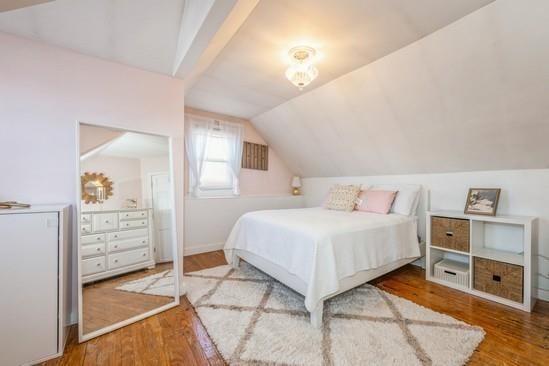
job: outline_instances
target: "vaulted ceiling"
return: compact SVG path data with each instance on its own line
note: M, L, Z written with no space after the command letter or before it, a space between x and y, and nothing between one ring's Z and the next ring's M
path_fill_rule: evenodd
M236 33L186 95L186 105L215 112L248 118L259 114L302 94L298 89L288 82L284 76L286 52L294 45L304 43L315 47L323 54L318 66L320 75L305 91L309 91L409 44L445 26L494 0L329 0L261 0Z
M519 1L511 0L498 0L451 25L389 55L289 101L252 119L252 123L295 172L304 176L348 176L537 168L549 168L549 31L549 2L544 0Z
M0 10L0 31L32 38L101 58L184 79L186 86L185 104L192 107L239 117L251 118L252 122L293 171L304 176L326 176L390 174L549 167L549 53L549 0L298 0L54 0L10 0ZM318 64L320 76L301 93L284 78L284 54L292 45L306 43L317 48L323 56Z
M184 5L184 0L164 0L160 1L138 0L113 1L109 0L57 0L51 2L7 12L0 13L0 30L6 32L40 40L59 46L69 48L87 54L156 72L171 73L177 46L177 42Z

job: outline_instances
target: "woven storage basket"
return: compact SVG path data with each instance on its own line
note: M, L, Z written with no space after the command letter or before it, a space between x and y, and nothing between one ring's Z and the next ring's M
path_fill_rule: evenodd
M431 224L431 244L434 246L450 249L463 252L469 252L470 236L470 227L469 220L438 217L432 217Z
M444 259L434 265L434 277L444 281L456 284L465 287L469 287L469 268L468 264L450 260Z
M488 293L517 302L522 303L523 299L523 266L506 263L478 257L474 257L474 289Z

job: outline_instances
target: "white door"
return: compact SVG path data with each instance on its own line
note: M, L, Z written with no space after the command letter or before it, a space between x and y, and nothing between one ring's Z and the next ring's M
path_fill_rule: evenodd
M152 202L155 236L156 255L155 259L157 263L168 262L173 260L172 249L172 219L171 215L172 211L171 202L171 189L169 173L151 174L151 182Z
M58 299L57 277L58 273L58 213L15 213L13 214L0 214L0 253L3 260L0 269L0 365L13 365L28 364L34 361L57 353L58 329L57 317Z

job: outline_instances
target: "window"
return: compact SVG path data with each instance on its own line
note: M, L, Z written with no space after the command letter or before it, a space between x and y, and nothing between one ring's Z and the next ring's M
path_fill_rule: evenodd
M217 133L214 131L209 134L206 145L205 154L200 181L200 189L205 190L219 190L232 191L233 183L233 175L229 163L229 152L228 139L221 133Z
M242 126L226 122L196 119L188 117L185 145L189 164L189 192L198 197L209 196L239 195L239 187L238 180L242 157Z

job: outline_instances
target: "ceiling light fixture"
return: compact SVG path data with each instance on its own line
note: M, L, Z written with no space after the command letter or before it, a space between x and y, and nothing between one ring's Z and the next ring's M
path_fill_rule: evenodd
M318 69L313 64L315 61L316 51L314 48L307 46L297 46L290 49L288 53L291 63L285 73L288 80L294 84L300 91L318 77Z

